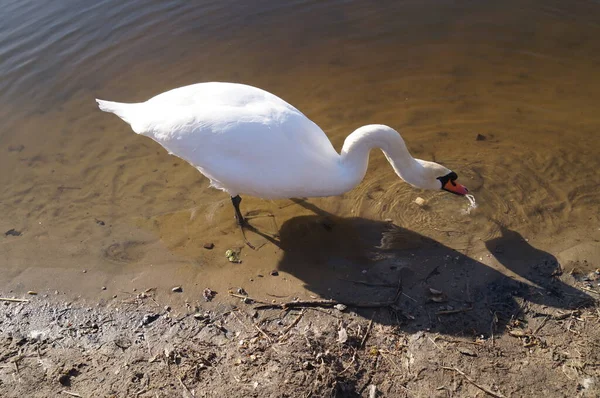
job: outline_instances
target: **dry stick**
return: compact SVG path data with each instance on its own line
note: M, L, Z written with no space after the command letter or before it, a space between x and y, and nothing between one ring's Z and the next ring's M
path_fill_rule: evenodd
M592 289L581 286L580 287L580 288L586 291L587 291L600 295L600 292L593 290Z
M447 367L444 366L441 368L454 371L458 373L464 377L465 379L476 387L489 395L494 397L497 398L505 398L502 394L496 393L487 388L480 385L473 380L464 373L464 372L457 368Z
M61 393L72 396L73 397L82 398L82 396L76 393L74 393L67 391L63 390L62 392L61 390Z
M254 299L248 296L238 294L231 292L229 292L229 295L235 297L239 298L244 299L250 300L256 303L269 305L271 304L273 304L266 301L265 301Z
M13 302L29 302L29 300L27 299L8 298L6 298L0 297L0 301Z
M285 328L282 334L282 337L286 335L295 325L297 325L300 320L303 316L305 312L304 308L300 313L290 325Z
M265 336L269 343L272 343L272 341L271 337L262 330L258 325L254 324L252 325L264 336Z
M180 376L177 376L177 378L180 383L191 397L195 397L195 394L192 394L192 393L189 389L183 382Z
M373 318L371 318L370 322L364 335L361 341L359 348L363 348L367 339L369 334L372 327L373 322Z
M435 314L438 315L447 315L454 314L471 311L473 308L474 307L469 307L467 308L452 310L439 311Z
M398 298L402 292L402 285L400 280L399 282L396 294L393 300L382 302L366 302L362 303L358 302L344 302L344 303L334 300L322 300L300 301L295 301L283 303L265 303L264 301L254 300L255 301L264 304L254 307L256 309L273 309L277 308L284 309L314 307L334 307L335 305L342 304L350 307L361 308L374 308L391 307L397 302ZM248 299L253 300L249 296Z
M459 340L447 339L441 337L437 337L436 340L438 339L446 342L453 343L460 343L471 344L476 345L483 346L484 344L477 342Z
M358 284L375 287L388 287L393 288L391 287L397 288L397 285L395 284L375 283L371 283L363 281L346 279L342 278L336 278L339 280L353 283Z
M536 329L533 333L533 335L537 335L540 330L545 326L547 322L551 317L549 314Z

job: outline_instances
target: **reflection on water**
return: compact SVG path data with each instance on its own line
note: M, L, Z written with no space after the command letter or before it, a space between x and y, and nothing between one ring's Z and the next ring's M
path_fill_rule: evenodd
M454 169L476 198L479 208L465 216L465 202L450 194L418 191L399 181L381 153L373 154L365 181L345 196L310 200L337 216L394 221L397 225L435 239L469 256L480 256L487 241L501 236L500 224L555 254L580 242L600 239L599 194L600 104L600 4L591 0L561 1L451 1L439 0L394 2L322 1L159 1L72 0L41 3L27 0L2 2L0 33L0 231L19 230L23 235L3 237L0 243L0 261L5 269L0 283L55 285L83 268L94 270L94 280L81 280L80 290L129 283L182 283L210 265L214 272L196 277L204 283L236 283L259 271L255 267L276 268L283 252L272 245L246 255L246 268L231 268L221 253L239 242L228 199L221 192L210 189L206 180L181 160L167 155L158 145L131 132L121 121L97 110L94 97L126 102L140 101L176 86L211 80L243 82L269 90L298 107L325 130L338 149L349 132L367 123L385 123L401 131L414 156L434 160ZM244 210L267 210L275 213L279 223L309 213L302 207L282 201L274 203L246 197ZM428 207L420 208L413 203L417 195L427 199ZM208 241L216 244L214 252L202 248Z

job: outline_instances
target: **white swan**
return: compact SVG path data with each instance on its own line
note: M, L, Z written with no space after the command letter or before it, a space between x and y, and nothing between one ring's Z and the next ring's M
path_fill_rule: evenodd
M186 160L210 180L212 186L227 192L232 198L238 223L243 226L244 220L239 209L240 193L268 199L341 195L358 185L366 174L370 149L380 148L400 178L417 188L437 190L441 189L460 195L467 195L467 189L456 182L457 174L436 163L413 158L400 135L392 128L382 125L369 125L358 128L345 140L341 154L337 153L323 131L297 109L280 98L261 89L242 84L211 82L191 85L170 90L141 103L129 104L97 100L100 109L115 114L128 123L136 133L150 137L172 154Z

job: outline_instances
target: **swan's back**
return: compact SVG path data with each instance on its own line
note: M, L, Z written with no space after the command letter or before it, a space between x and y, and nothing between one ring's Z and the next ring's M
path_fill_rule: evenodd
M266 198L281 198L297 196L307 196L309 188L311 196L324 196L341 193L334 183L343 184L339 162L339 156L322 130L298 110L280 98L263 90L243 84L210 82L196 84L174 89L158 95L143 103L133 104L122 104L98 100L101 109L114 113L130 124L135 132L152 138L173 154L189 162L210 179L213 185L234 195L243 193Z

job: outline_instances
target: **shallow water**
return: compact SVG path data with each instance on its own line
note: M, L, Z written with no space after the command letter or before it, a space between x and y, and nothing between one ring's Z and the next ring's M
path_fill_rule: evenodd
M97 110L94 97L125 102L141 101L173 87L211 80L244 82L273 92L296 106L324 129L338 150L349 132L366 123L383 123L400 130L414 156L434 160L452 168L477 199L478 209L464 215L465 200L443 192L417 191L398 179L381 154L373 152L365 182L344 196L309 200L311 207L288 201L268 202L244 197L243 211L264 210L275 213L277 228L267 219L254 221L259 230L272 232L284 225L310 230L298 216L355 217L371 220L392 220L396 225L437 241L491 267L501 266L492 257L486 262L485 243L500 236L504 227L515 231L537 247L555 254L581 244L592 244L589 257L597 256L600 236L600 112L600 4L596 1L409 1L395 2L327 1L260 2L210 1L88 1L38 2L23 0L2 2L0 10L0 231L15 229L23 235L0 237L0 286L4 290L70 291L79 294L109 296L122 289L181 284L230 287L282 266L286 245L276 246L254 233L250 238L264 246L256 253L243 249L241 265L229 264L222 253L241 243L227 195L209 188L206 178L146 138L137 136L121 120ZM276 288L290 294L299 293L307 278L291 273ZM361 230L358 224L329 244L341 247ZM329 246L317 245L329 262L346 261ZM267 279L256 282L257 289L275 288ZM426 208L413 204L418 195L427 200ZM217 245L213 251L202 248L208 241ZM298 231L288 239L300 240L304 235Z

